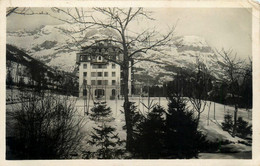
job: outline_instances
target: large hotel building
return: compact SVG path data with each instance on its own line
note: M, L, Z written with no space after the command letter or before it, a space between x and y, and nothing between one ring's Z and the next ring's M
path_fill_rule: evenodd
M108 59L119 62L123 60L123 54L121 53L119 48L108 42L99 42L90 46L84 47L82 49L76 56L76 62L79 66L79 97L85 96L89 96L94 97L97 99L103 99L107 100L110 99L114 99L122 95L121 89L122 85L122 74L121 70L120 65L107 60ZM130 67L129 70L128 94L131 95L132 91L132 67Z

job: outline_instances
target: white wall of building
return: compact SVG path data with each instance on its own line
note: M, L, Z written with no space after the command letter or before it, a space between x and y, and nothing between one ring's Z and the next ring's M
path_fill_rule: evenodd
M107 63L105 68L97 68L93 67L96 66L90 63L92 62L80 62L79 67L79 97L82 97L83 95L84 83L83 85L84 79L87 80L87 86L88 94L89 92L89 88L91 88L91 95L95 96L95 89L104 89L105 91L105 98L109 100L111 95L112 97L112 89L116 89L116 95L115 93L116 98L119 94L120 96L121 75L120 66L117 64L110 62ZM129 70L129 80L128 84L129 88L129 93L131 96L131 70ZM98 72L102 72L102 76L101 77L97 75ZM100 80L102 81L102 85L98 85L98 84L99 79ZM96 85L92 85L92 80L94 80ZM107 81L107 85L103 84L106 79ZM108 74L107 78L105 75L105 72L109 73ZM87 72L87 76L84 76L84 72ZM96 73L94 77L92 74L93 72ZM112 67L113 64L115 64L115 68ZM113 85L113 81L114 79L115 83ZM84 66L85 65L88 67L84 68ZM113 72L115 72L115 75L113 75ZM89 94L86 96L88 97Z

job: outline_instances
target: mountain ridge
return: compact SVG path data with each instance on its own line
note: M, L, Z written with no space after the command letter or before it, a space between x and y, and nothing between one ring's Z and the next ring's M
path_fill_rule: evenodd
M157 83L161 84L162 82L171 80L169 79L176 74L174 71L167 70L164 66L173 66L185 69L194 70L198 60L206 64L208 68L212 70L215 77L220 77L222 69L218 68L219 59L203 37L195 36L178 36L173 39L174 44L170 47L166 46L161 47L163 53L150 50L147 54L142 54L143 58L155 59L157 61L144 61L136 64L135 67L145 69L134 74L141 76L145 74L149 74L153 77L158 79ZM26 50L28 54L49 66L63 70L67 72L71 72L74 70L76 59L76 48L72 45L68 45L74 40L62 31L67 28L70 29L67 25L47 25L37 29L37 30L26 32L27 31L11 32L7 32L7 43ZM111 31L101 30L92 30L85 33L93 40L106 37L106 35L111 35ZM141 80L136 80L137 82L141 82ZM87 43L91 43L90 39Z

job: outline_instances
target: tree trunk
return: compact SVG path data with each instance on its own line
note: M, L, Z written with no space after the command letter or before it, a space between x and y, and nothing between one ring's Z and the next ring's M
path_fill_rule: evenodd
M211 102L210 102L208 110L208 116L207 121L207 125L209 125L209 121L210 113Z
M128 65L129 67L129 61L123 68L123 89L124 101L124 105L123 105L125 113L126 129L127 138L126 139L126 149L127 151L131 151L133 139L132 134L133 136L133 131L131 119L130 108L130 104L128 94L128 86L129 74L129 70Z
M235 137L236 136L237 124L237 116L238 108L237 101L235 97L235 93L232 93L233 102L234 100L235 102L234 107L235 105L234 116L234 122L232 136Z
M198 129L200 118L201 112L199 110L197 120L196 129Z
M214 103L214 120L216 120L216 116L215 118L216 113L215 106L215 101Z
M233 137L236 136L237 124L237 117L238 107L236 103L234 113L234 120L233 131L232 135Z

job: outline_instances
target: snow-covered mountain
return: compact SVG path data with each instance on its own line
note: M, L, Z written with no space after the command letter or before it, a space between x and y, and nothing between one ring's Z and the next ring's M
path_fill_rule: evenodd
M152 77L148 78L156 81L157 79L159 84L160 83L171 80L178 70L183 69L187 70L192 71L196 70L196 65L198 61L203 62L206 66L211 72L211 74L217 78L221 77L223 71L219 67L218 62L219 64L219 59L210 46L209 46L204 38L196 36L180 36L175 38L173 46L163 48L163 53L161 53L150 51L151 54L146 56L151 56L150 60L151 59L157 59L156 61L162 63L148 62L144 61L136 64L137 72L137 78L138 74L145 80L144 76L148 75Z
M64 33L64 29L71 30L77 29L77 27L72 27L63 23L63 25L51 25L43 26L33 31L29 31L7 32L7 44L11 44L26 51L30 55L35 58L52 67L56 67L67 72L72 72L74 68L76 60L76 54L79 49L68 43L73 43L73 38L85 37L87 40L84 44L88 44L99 38L105 38L109 35L113 34L113 37L118 38L118 36L113 31L94 29L80 34ZM180 36L175 38L172 45L162 47L163 52L150 51L141 58L149 57L150 61L144 61L140 62L135 65L135 78L140 82L147 80L144 76L150 76L151 80L156 81L153 83L161 83L165 81L171 80L173 75L176 74L176 69L181 68L193 70L195 69L195 65L197 61L204 62L216 77L220 76L221 72L217 65L218 61L218 58L213 51L204 38L196 36Z

